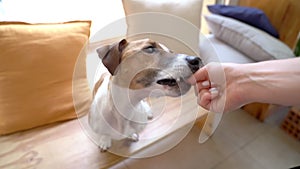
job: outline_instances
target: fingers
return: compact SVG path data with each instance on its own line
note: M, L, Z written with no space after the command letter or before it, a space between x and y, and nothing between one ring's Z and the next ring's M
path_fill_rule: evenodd
M207 69L207 67L205 66L203 67L196 72L195 71L194 75L189 78L188 81L191 85L195 85L195 91L196 93L203 89L206 89L217 86L212 82L210 80L209 75Z
M210 92L206 89L204 89L200 91L198 97L198 104L204 108L207 109L209 109L211 101L211 96Z
M208 71L207 70L207 66L204 66L196 72L195 72L193 76L188 79L188 81L190 84L195 85L195 95L198 96L198 101L197 101L199 105L208 110L209 110L212 102L215 98L216 100L219 95L218 86L210 80Z
M202 67L202 68L198 70L198 71L194 73L194 75L189 78L188 81L190 84L194 85L198 82L205 81L209 79L208 74L206 67Z
M217 97L218 97L219 93L217 89L215 88L212 88L208 89L201 89L203 90L199 91L198 100L198 104L203 107L207 109L207 111L210 107L211 102Z
M216 88L214 90L214 91L217 90L217 85L214 83L207 80L202 82L197 82L195 85L194 90L195 88L195 95L197 96L200 91L204 89Z
M211 95L211 100L215 99L219 94L219 91L215 88L210 88L209 91Z
M208 81L203 81L205 82L200 82L196 83L194 87L195 95L196 96L198 96L201 90L205 89L209 89L210 87L210 82Z

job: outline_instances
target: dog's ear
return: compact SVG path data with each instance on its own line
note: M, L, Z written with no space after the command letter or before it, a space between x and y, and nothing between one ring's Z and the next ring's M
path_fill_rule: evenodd
M128 44L127 40L126 39L122 39L119 43L118 49L121 54L125 48Z
M128 43L126 40L127 39L124 39L117 43L110 45L103 46L97 49L98 56L99 56L103 63L111 74L114 75L116 69L121 62L122 54L123 50L124 50Z

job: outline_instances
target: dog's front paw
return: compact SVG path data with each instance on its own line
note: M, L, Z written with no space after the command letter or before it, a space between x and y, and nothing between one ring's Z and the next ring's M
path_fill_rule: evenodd
M150 110L150 112L147 112L147 118L148 120L152 120L153 118L153 114Z
M131 134L128 138L132 141L135 142L137 142L139 139L139 135L136 133Z
M99 146L101 152L106 152L111 146L111 140L110 136L104 135L100 137Z

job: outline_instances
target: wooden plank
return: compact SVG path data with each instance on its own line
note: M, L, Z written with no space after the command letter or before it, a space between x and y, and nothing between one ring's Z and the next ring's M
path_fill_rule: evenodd
M243 111L244 110L256 118L261 121L263 121L272 113L269 110L269 109L271 105L266 103L251 103L249 104L248 104L242 107Z
M66 169L81 168L102 168L113 164L122 159L123 158L109 153L100 153L96 145L91 142L87 136L83 132L78 120L66 121L68 122L58 123L30 130L0 137L0 169L33 168L62 168Z
M80 122L86 118L86 116L78 120L74 120L50 125L37 128L34 129L0 137L0 169L31 168L36 168L51 169L56 168L73 169L86 168L90 169L99 168L105 168L114 164L125 158L108 152L101 154L97 146L86 134L85 128ZM121 142L114 142L115 147L122 150L128 154L126 155L132 155L145 149L146 147L149 148L157 142L172 134L177 134L176 131L188 125L193 125L193 122L198 118L205 117L206 111L198 107L195 100L196 98L192 90L188 94L181 99L179 98L168 98L152 99L152 108L155 109L161 110L161 106L165 106L162 112L155 112L155 116L153 122L152 120L140 136L141 140L140 141L129 145L124 144Z

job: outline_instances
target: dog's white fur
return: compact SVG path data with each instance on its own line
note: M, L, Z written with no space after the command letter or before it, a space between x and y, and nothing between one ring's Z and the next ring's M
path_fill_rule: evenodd
M89 123L93 131L99 135L98 144L102 151L107 150L112 144L112 139L117 140L128 138L133 141L138 141L139 137L138 133L142 131L147 123L148 119L152 118L151 108L145 98L152 96L179 96L189 91L190 85L183 80L193 75L186 60L186 55L179 55L171 53L165 46L147 39L137 41L128 42L123 40L119 44L115 44L102 47L97 50L99 56L112 75L104 74L102 76L95 86L94 91L94 99L90 110L89 119ZM176 79L177 85L168 84L168 80L158 84L160 79ZM152 52L152 49L147 49L148 45L155 47L156 52ZM111 63L119 59L118 63ZM114 58L112 62L110 58ZM109 64L105 61L109 60Z
M111 139L120 140L120 139L129 138L134 141L138 141L138 133L142 130L147 121L148 115L150 119L152 115L149 105L145 101L141 100L138 102L129 102L127 95L126 97L127 92L122 88L113 87L115 91L111 91L107 86L112 86L109 75L103 75L105 76L102 83L95 96L91 107L90 114L89 122L92 128L96 133L102 135L100 136L99 145L102 150L107 150L111 145ZM115 99L119 99L118 104L113 104L116 102ZM119 94L113 98L115 92ZM134 109L130 106L135 105ZM136 123L134 122L140 122L141 124Z

